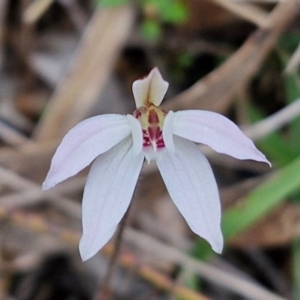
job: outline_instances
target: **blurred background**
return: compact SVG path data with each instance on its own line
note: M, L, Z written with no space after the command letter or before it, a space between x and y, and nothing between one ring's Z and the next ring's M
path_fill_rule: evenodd
M272 163L272 168L254 161L238 161L200 146L211 163L219 186L223 212L222 226L226 244L222 255L213 254L206 242L195 236L189 229L168 195L155 164L143 168L135 193L117 265L114 271L108 298L113 299L261 300L300 299L300 49L300 4L298 0L94 0L0 0L0 300L82 300L97 299L113 249L114 239L97 255L86 263L81 262L78 250L78 243L81 233L81 197L88 169L49 191L42 192L40 188L48 170L54 151L68 130L85 118L102 113L132 113L135 108L131 88L133 81L147 74L156 65L170 84L163 106L166 110L201 109L219 112L237 123Z

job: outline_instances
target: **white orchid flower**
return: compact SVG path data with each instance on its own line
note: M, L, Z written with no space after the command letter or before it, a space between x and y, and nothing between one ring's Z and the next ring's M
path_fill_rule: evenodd
M52 160L50 169L43 186L44 190L48 189L77 173L91 163L91 167L84 190L82 210L83 235L81 239L79 248L82 259L87 260L98 252L111 238L130 203L144 160L156 162L169 194L190 227L195 233L208 241L215 252L220 253L223 247L223 236L220 228L221 208L217 185L210 165L195 143L201 143L209 146L218 152L230 155L238 159L249 159L269 163L263 154L256 148L251 140L245 136L233 122L221 115L213 112L197 110L191 110L166 113L163 109L159 107L168 88L168 82L164 81L158 69L154 68L146 78L133 82L133 92L137 108L132 115L123 115L111 114L96 116L81 122L67 133L57 150Z

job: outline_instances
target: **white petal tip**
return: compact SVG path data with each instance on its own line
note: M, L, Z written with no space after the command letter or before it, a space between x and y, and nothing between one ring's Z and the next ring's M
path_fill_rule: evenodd
M82 262L84 262L90 259L93 255L89 256L80 252L80 254Z
M41 188L43 191L48 190L55 186L57 184L52 183L48 181L44 181L44 183L43 183Z
M212 246L213 251L217 253L217 254L221 254L223 250L223 243L222 245L214 246Z
M209 241L210 244L214 252L219 253L217 254L221 254L223 250L224 243L222 233L217 239L213 241Z
M272 168L272 164L267 160L265 160L264 163L268 164L270 168Z
M79 250L81 258L83 262L86 261L94 256L98 251L98 248L95 252L95 248L94 250L93 247L87 247L87 245L83 238L80 241L79 246Z
M250 158L259 162L265 163L269 165L269 167L273 167L272 166L271 162L267 159L265 155L257 149L255 147L256 152L254 157L253 155L253 158Z
M265 158L263 161L264 163L268 164L271 169L272 165L270 161Z

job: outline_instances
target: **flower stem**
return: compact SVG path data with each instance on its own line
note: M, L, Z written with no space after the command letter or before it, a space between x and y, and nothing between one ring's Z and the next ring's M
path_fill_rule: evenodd
M116 267L117 259L120 252L122 240L123 235L127 220L129 215L130 205L128 209L122 219L119 225L116 236L114 248L109 262L105 276L103 280L102 286L100 291L98 295L96 296L95 300L107 300L111 299L112 293L110 285L111 280Z

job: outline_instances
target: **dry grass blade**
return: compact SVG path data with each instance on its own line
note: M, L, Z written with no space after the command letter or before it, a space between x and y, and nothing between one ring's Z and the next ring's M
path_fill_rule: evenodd
M180 265L196 274L200 275L209 280L249 299L283 300L284 298L277 296L255 284L249 282L215 268L189 257L184 253L175 248L163 244L154 239L133 230L127 229L126 231L125 240L133 244L144 251L148 252L152 252L152 255L159 253L159 257L167 261ZM16 199L23 201L27 192L30 196L27 199L41 199L44 197L58 199L57 203L62 203L63 210L70 213L73 217L78 218L80 214L80 205L65 197L60 196L57 191L42 194L36 184L28 180L24 179L12 172L1 168L0 171L1 182L20 191L20 192L13 195ZM176 295L190 295L184 299L206 299L198 294L179 286L177 287L167 279L157 281L157 274L147 267L144 268L140 267L138 273L145 279L151 280L157 284L160 282L159 287L168 290L171 288ZM49 226L43 222L41 217L36 216L36 218L31 218L31 226L34 230L43 231L49 231ZM77 234L66 232L60 232L60 237L65 240L73 242L78 240ZM8 214L9 211L3 202L7 202L4 197L2 200L1 213L2 217ZM14 213L12 213L13 220L22 223L22 217L18 214L14 217ZM121 263L126 265L126 260L121 256ZM132 269L133 264L132 262L129 264ZM18 206L22 205L17 201ZM68 205L72 203L71 207Z
M13 170L19 173L26 174L28 173L28 170L33 169L39 174L39 162L42 166L42 173L44 177L46 174L46 168L48 168L50 163L50 159L58 145L60 141L56 140L50 142L40 143L35 143L31 140L27 140L29 141L15 148L7 147L3 147L0 151L0 164L8 169Z
M256 73L263 60L270 51L276 42L279 36L299 11L299 2L295 0L291 0L287 2L279 3L269 16L270 25L268 29L258 29L231 58L219 68L212 72L176 97L166 105L168 109L177 110L191 108L198 108L222 112L228 105L228 104L237 91Z
M230 0L212 0L215 2L219 4L226 9L233 13L239 17L251 22L256 25L262 28L264 28L268 27L268 24L267 13L265 12L260 8L246 2L237 2Z
M289 105L285 107L279 111L257 123L243 130L245 134L253 140L258 140L264 137L270 133L280 128L297 117L300 113L300 98Z
M296 50L289 61L285 70L286 73L290 73L295 72L297 68L300 64L300 42Z
M53 96L50 100L43 117L36 129L35 136L35 140L50 140L62 136L72 127L87 116L96 102L97 98L101 91L112 70L118 55L130 31L134 18L134 12L131 6L124 6L114 9L105 9L97 10L94 15L87 28L80 46L73 61L72 66L70 71L62 81L56 90Z
M55 189L45 192L42 191L39 185L27 179L23 178L15 173L9 170L0 167L0 179L1 183L17 191L16 193L13 193L7 196L2 196L0 201L2 206L7 210L11 210L17 207L22 207L30 205L35 204L43 199L45 200L50 199L52 205L57 207L66 213L66 214L76 218L80 218L81 214L81 210L80 205L75 202L71 199L65 196L61 196L57 190ZM81 178L77 178L75 184L77 189L82 189L85 179ZM65 192L74 188L74 184L71 182L70 188L69 185L70 183L66 183L64 187Z
M149 236L139 233L135 230L127 229L125 233L125 240L133 244L144 251L170 262L177 264L188 270L209 280L217 285L225 287L225 288L245 297L252 300L286 300L286 299L275 294L254 283L233 275L190 257L189 256L173 247L164 244Z
M180 284L175 282L162 272L154 269L150 266L144 263L135 256L127 252L121 254L119 257L119 263L128 270L133 271L140 275L144 279L152 284L159 289L166 291L175 296L188 300L209 300L209 298ZM10 221L22 228L28 228L40 234L49 233L58 237L66 243L71 244L78 244L79 238L80 237L79 233L74 231L63 228L59 228L49 224L41 216L30 214L30 219L27 214L20 211L8 212L4 207L0 206L0 219L3 218L9 217ZM114 248L111 243L102 248L102 252L107 255L112 255Z
M55 0L34 0L25 11L23 15L23 21L26 23L31 24L36 22L43 14Z
M194 273L199 275L214 283L245 297L252 300L286 300L286 299L268 291L256 284L240 278L240 277L229 274L210 265L194 259L173 247L166 245L151 237L128 228L124 237L126 241L141 249L145 252L168 261L179 265ZM157 271L139 261L133 256L127 253L122 253L119 258L120 264L126 268L135 270L141 277L152 283L156 286L173 294L191 300L203 300L207 298L182 286L173 283L169 278ZM31 215L29 219L27 215L20 212L13 212L9 214L12 221L20 226L26 226L41 234L44 232L51 232L68 243L78 244L79 234L71 230L54 228L48 225L42 217ZM110 255L113 251L113 245L109 244L103 248L103 252ZM6 209L1 206L0 213L0 218L7 217L8 213Z
M23 135L19 133L6 124L4 122L0 121L0 135L3 140L9 145L16 146L24 144L29 142L29 139Z

